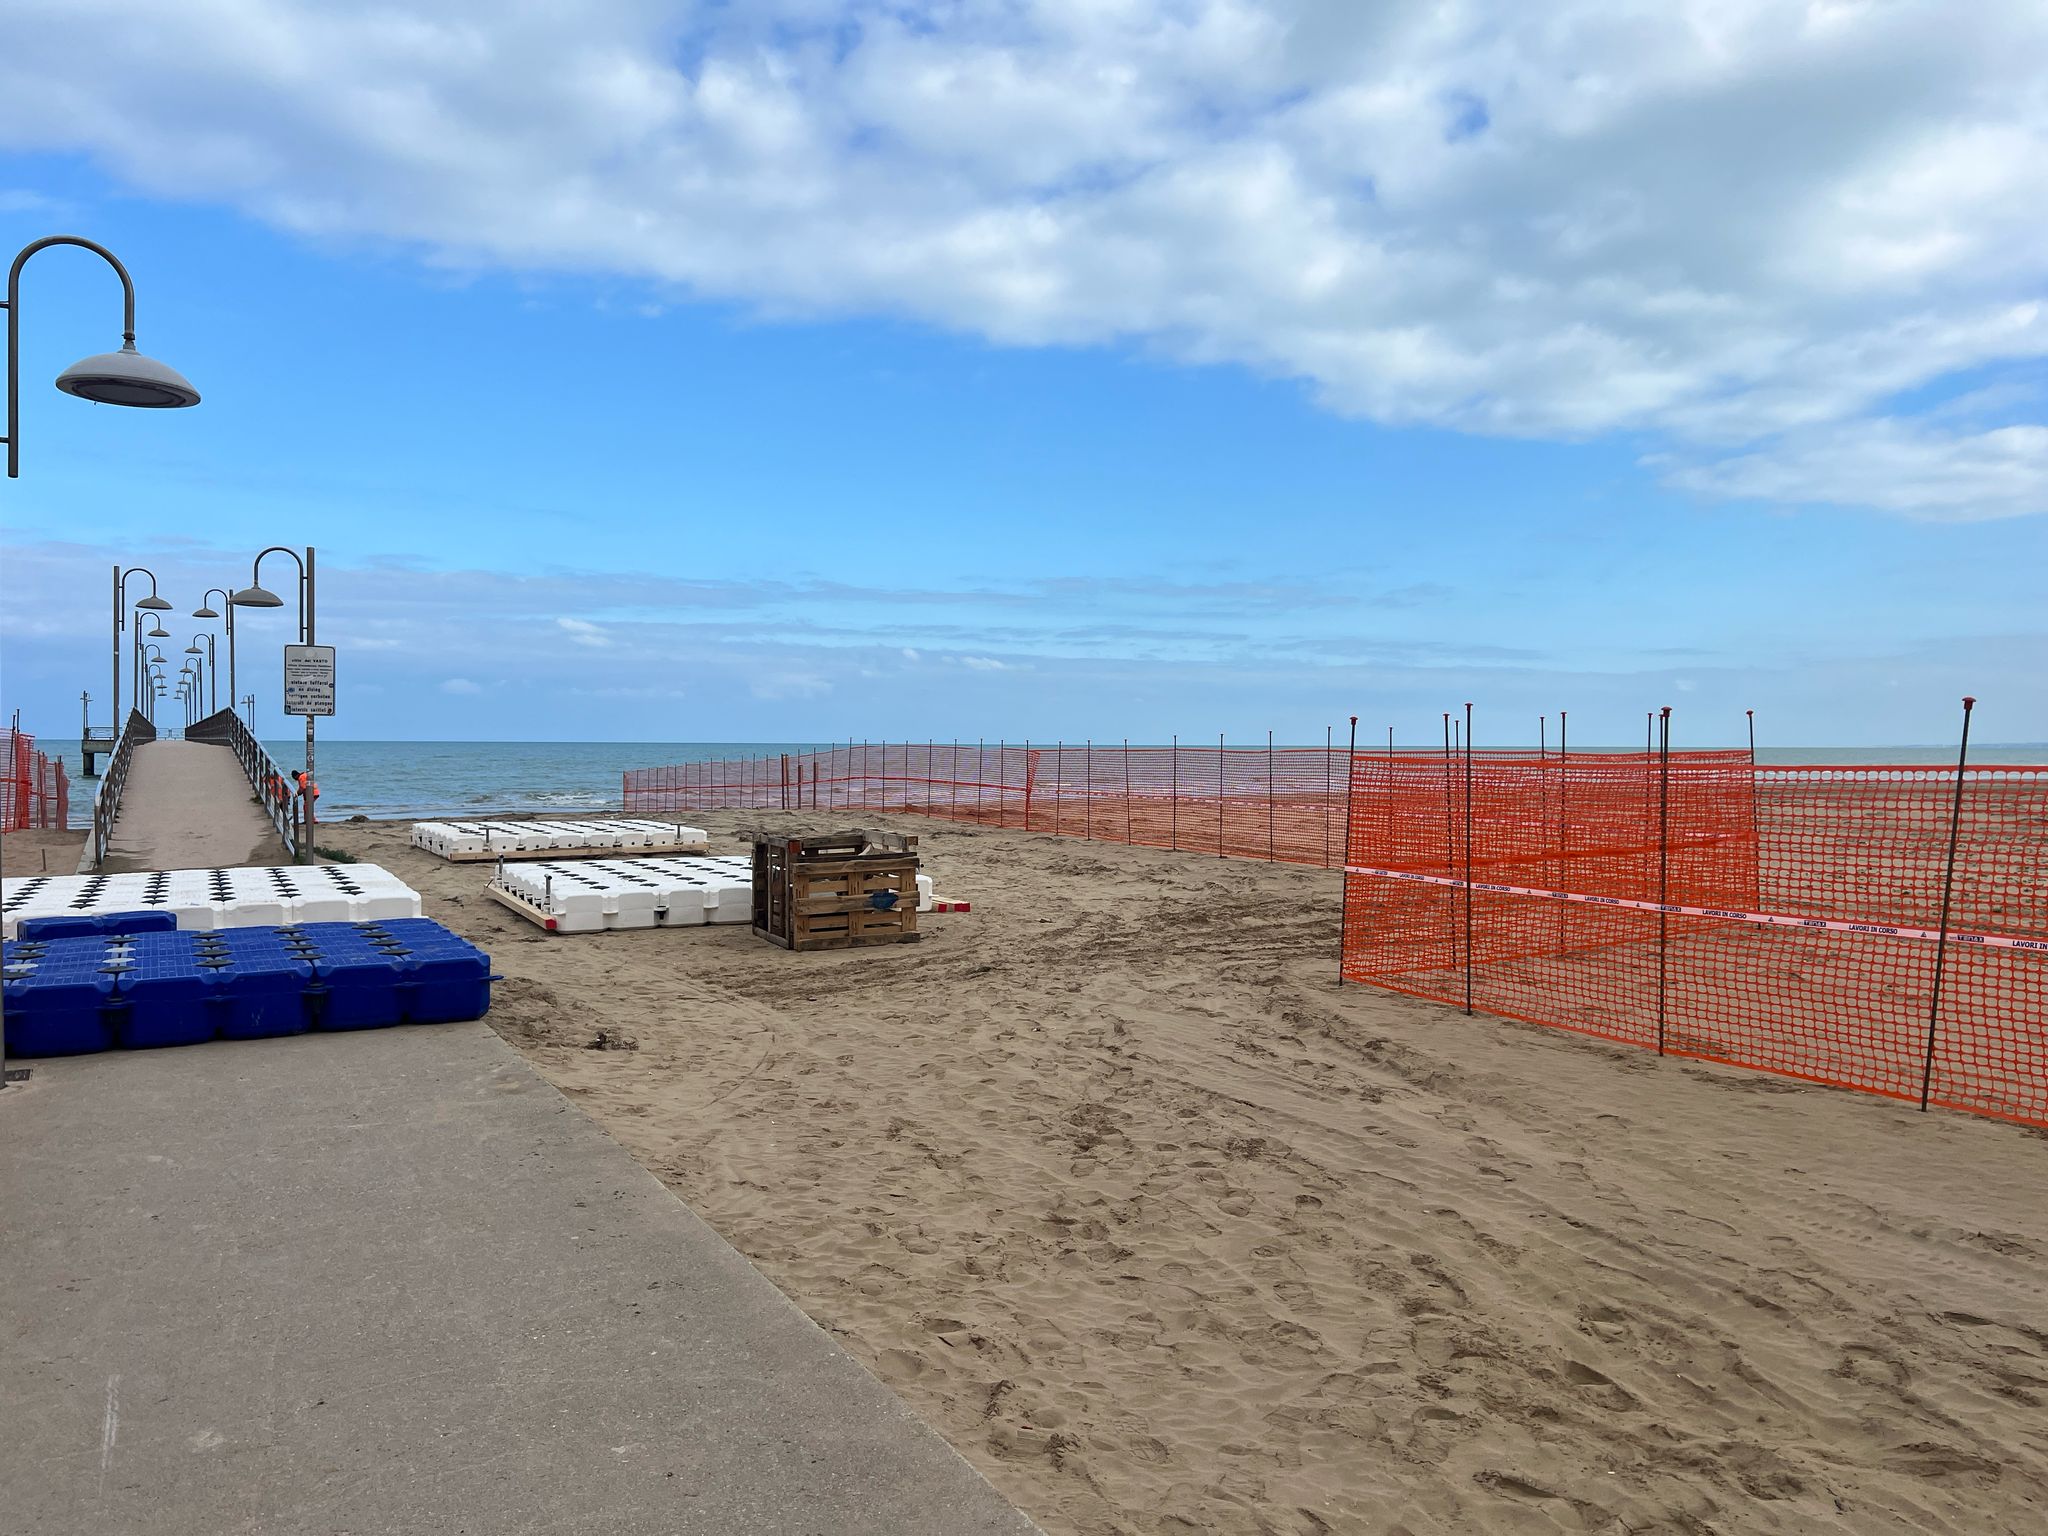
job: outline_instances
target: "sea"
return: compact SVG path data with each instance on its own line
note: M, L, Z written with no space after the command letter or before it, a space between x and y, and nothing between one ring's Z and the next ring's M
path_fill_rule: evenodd
M315 778L321 788L320 813L329 822L360 814L375 819L527 813L571 815L619 810L622 805L622 777L625 770L689 762L821 750L825 744L778 742L497 742L324 740L316 742ZM1955 761L1954 746L1759 748L1758 761L1775 764L1946 764ZM2048 743L1972 745L1972 763L2048 764ZM89 825L96 780L74 780L72 824ZM275 760L287 770L304 762L303 737L266 742Z

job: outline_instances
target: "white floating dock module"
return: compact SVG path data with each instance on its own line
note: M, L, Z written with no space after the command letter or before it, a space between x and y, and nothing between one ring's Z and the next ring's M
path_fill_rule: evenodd
M489 896L551 932L565 934L630 929L748 923L752 917L752 859L744 856L659 856L646 858L508 863L486 888ZM930 876L919 874L919 911L932 910L933 888Z
M658 856L641 858L530 862L506 865L487 887L488 895L552 932L573 933L626 929L747 923L752 915L752 860L745 856Z
M497 860L666 853L701 854L708 850L709 833L675 822L630 818L521 821L497 820L430 821L415 823L411 833L411 845L454 862L481 862Z
M167 910L175 913L179 929L195 930L334 921L371 921L422 915L419 894L379 865L351 864L180 870L92 875L40 875L0 881L0 931L13 940L21 920L34 917Z

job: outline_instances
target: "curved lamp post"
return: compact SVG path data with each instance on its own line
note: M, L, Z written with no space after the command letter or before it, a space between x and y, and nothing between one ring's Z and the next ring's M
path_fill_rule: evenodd
M207 687L212 675L212 652L213 636L209 633L195 636L184 652L195 659L190 664L193 670L196 685L199 689L201 702L205 703ZM217 697L217 682L212 684L212 691ZM200 643L202 638L208 643L203 648Z
M229 653L230 709L237 708L236 677L236 657L234 627L234 605L227 589L210 588L203 594L201 607L194 611L193 617L205 619L224 619ZM213 608L209 601L216 593L220 596L225 614ZM211 664L211 641L209 659Z
M67 244L89 250L106 261L121 279L124 297L123 344L119 351L95 355L73 364L56 378L58 390L92 402L143 408L180 408L199 404L199 392L175 370L138 352L134 344L134 284L123 264L107 248L80 237L56 234L30 243L16 255L9 272L5 307L7 311L7 476L19 478L19 377L20 277L28 258L45 248Z
M121 635L126 623L125 582L135 575L147 576L150 584L149 595L132 603L136 609L150 610L156 629L148 632L152 638L169 638L154 614L170 610L172 605L158 595L156 575L152 571L140 566L124 568L117 564L113 568L113 634L112 638L113 686L111 695L113 720L109 723L112 737L117 740L120 734L121 722L119 711L121 696ZM142 634L140 613L137 617L138 646ZM10 402L14 399L10 382ZM141 692L138 679L137 695Z
M77 236L57 235L35 240L18 252L9 268L5 298L0 304L7 312L5 435L8 479L19 477L19 413L20 278L28 258L51 246L72 245L91 251L106 261L120 278L123 290L123 345L119 351L86 358L66 369L56 380L57 389L88 401L145 408L175 408L196 405L201 397L195 388L173 369L139 353L134 346L134 285L124 265L103 246ZM116 631L113 644L115 674L110 706L115 716L114 739L120 737L119 620L119 574L116 570ZM0 1035L0 1090L6 1083L4 1035Z
M162 695L165 691L161 667L165 661L159 646L137 639L136 681L138 694L137 707L141 709L147 719L154 720L154 697Z
M233 606L263 609L284 607L284 599L260 584L261 560L274 552L293 558L298 571L298 614L301 643L309 646L315 644L315 549L307 545L302 559L296 551L284 546L273 546L260 551L252 563L251 585L232 594L229 600ZM305 780L309 790L315 781L315 717L309 714L305 717ZM304 860L312 844L313 798L309 792L303 799L304 829L299 841L299 859Z

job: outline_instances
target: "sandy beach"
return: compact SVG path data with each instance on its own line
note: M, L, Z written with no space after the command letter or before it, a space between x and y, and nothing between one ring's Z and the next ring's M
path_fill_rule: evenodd
M2038 1197L2048 1138L2007 1125L1655 1056L1334 983L1338 882L1319 871L898 819L881 823L917 833L941 894L972 900L971 914L927 917L925 941L878 951L792 956L732 927L549 938L480 895L487 871L410 851L401 824L329 824L320 843L388 866L424 892L427 911L491 950L505 976L490 1022L1050 1532L2034 1532L2048 1515L2048 1204ZM738 851L736 831L792 817L710 813L715 851Z

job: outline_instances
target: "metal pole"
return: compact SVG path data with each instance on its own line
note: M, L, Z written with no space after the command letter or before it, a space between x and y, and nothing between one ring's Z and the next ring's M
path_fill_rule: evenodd
M1092 841L1093 801L1092 752L1092 738L1085 738L1084 743L1084 813L1085 837Z
M1170 845L1177 852L1178 790L1177 759L1177 733L1172 737L1171 818L1171 832Z
M1348 940L1351 879L1348 870L1351 859L1352 799L1355 770L1357 717L1350 718L1350 736L1347 758L1346 831L1343 881L1341 893L1339 963L1337 983L1340 989L1344 981L1344 958Z
M315 716L309 712L305 718L305 785L302 792L305 839L297 862L304 863L313 851L315 816ZM303 615L305 644L312 647L316 642L316 627L315 548L309 545L305 549Z
M1224 858L1224 792L1225 758L1224 733L1219 732L1217 815L1218 816L1217 857Z
M1063 738L1056 738L1055 799L1055 824L1054 831L1056 836L1061 834L1062 823L1061 790L1063 786Z
M1333 726L1326 725L1326 777L1324 806L1325 810L1325 868L1330 867L1330 826L1333 742ZM1353 744L1355 749L1355 726Z
M1473 919L1472 864L1473 820L1471 723L1473 705L1468 701L1465 706L1465 716L1463 737L1465 780L1464 895L1465 943L1465 993L1464 1012L1469 1016L1473 1010L1473 950L1472 935Z
M1446 866L1444 872L1447 880L1455 880L1457 869L1455 845L1455 814L1452 769L1452 726L1449 712L1443 712L1443 782L1446 816ZM1454 888L1449 909L1451 965L1456 966L1458 962L1458 910Z
M1128 738L1123 739L1123 764L1124 798L1126 813L1126 831L1125 844L1129 846L1133 842L1132 825L1132 812Z
M1268 854L1269 862L1274 861L1275 826L1274 815L1274 757L1273 732L1269 727L1268 738Z
M1669 727L1671 710L1667 705L1661 712L1661 733L1659 741L1659 827L1658 831L1659 881L1657 1009L1658 1050L1661 1057L1665 1052L1666 1042L1668 948L1668 913L1661 909L1668 905L1669 827Z
M113 689L110 695L111 727L115 740L121 735L122 722L119 714L121 701L121 634L124 616L122 602L122 577L120 564L113 565L113 622L112 673Z
M1566 812L1566 799L1568 783L1567 750L1567 711L1560 709L1559 806L1559 832L1556 889L1562 891L1567 889L1567 849L1568 827ZM1566 919L1569 903L1558 901L1558 952L1561 957L1566 950Z
M1945 965L1945 952L1964 787L1970 724L1975 698L1967 695L1963 700L1964 718L1957 765L1941 905L1920 1106L1922 1113L1928 1109L1931 1095L1931 1075Z
M1756 770L1756 761L1754 709L1747 709L1746 714L1748 731L1752 821L1750 830L1752 849L1751 853L1753 874L1752 895L1757 910L1761 910L1762 846L1759 785Z

